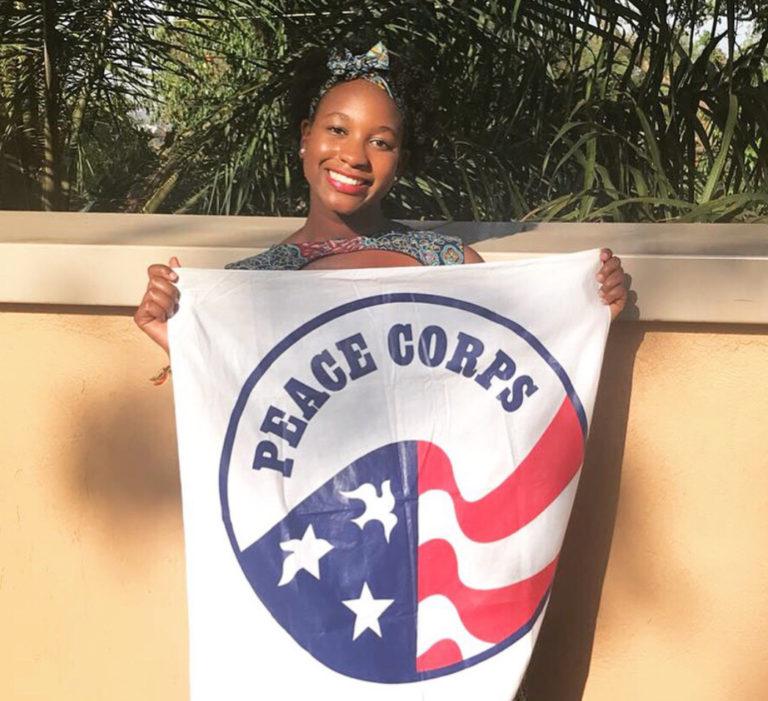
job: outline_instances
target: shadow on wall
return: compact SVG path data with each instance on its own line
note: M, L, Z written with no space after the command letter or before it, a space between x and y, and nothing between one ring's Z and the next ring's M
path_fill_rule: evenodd
M70 482L75 502L91 514L91 523L97 526L109 547L126 551L143 550L146 557L147 536L153 532L162 537L157 527L162 523L166 534L170 520L179 530L181 523L180 487L171 390L169 385L154 387L144 378L135 378L130 384L122 381L105 392L101 391L82 404L83 410L74 425L80 436L77 440L78 450L71 463Z
M526 697L535 701L579 701L582 697L589 672L596 622L616 517L635 357L645 332L635 324L613 324L609 336L583 469L548 608L524 683Z

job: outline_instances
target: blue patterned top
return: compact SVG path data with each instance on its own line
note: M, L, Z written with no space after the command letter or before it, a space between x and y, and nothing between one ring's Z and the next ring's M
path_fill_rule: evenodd
M464 250L462 240L458 237L430 231L405 230L407 231L393 231L375 236L361 236L300 243L285 243L273 245L264 252L226 265L225 269L252 270L298 270L315 260L326 256L363 250L376 250L396 252L411 256L424 266L463 264L464 260Z

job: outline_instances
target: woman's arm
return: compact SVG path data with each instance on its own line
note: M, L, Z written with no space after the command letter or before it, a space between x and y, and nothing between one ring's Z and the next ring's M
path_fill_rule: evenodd
M467 245L464 245L464 263L480 263L485 262L483 258L471 247Z

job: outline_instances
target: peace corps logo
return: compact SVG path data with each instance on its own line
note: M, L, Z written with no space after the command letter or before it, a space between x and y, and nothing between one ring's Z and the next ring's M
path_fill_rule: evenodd
M468 301L430 294L402 293L367 297L331 309L302 324L268 351L242 387L228 426L220 466L220 492L224 525L245 577L274 620L304 650L325 666L349 677L381 683L412 682L458 672L498 654L529 634L546 604L582 461L588 420L566 372L536 337L516 322Z

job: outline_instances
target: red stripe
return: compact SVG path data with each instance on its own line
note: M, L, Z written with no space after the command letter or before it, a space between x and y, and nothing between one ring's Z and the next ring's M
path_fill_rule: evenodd
M463 660L461 651L457 644L452 640L445 639L437 642L425 652L416 658L416 667L417 671L427 671L444 667L454 664Z
M443 595L453 603L467 631L475 637L494 644L501 642L530 621L535 611L551 584L557 563L557 558L531 578L502 588L486 590L478 590L467 587L460 581L456 556L450 544L444 540L432 540L418 547L418 601L433 595Z
M514 472L500 485L478 501L466 501L459 492L450 461L442 449L427 441L420 441L418 445L419 474L418 481L420 495L432 489L448 492L453 500L459 525L467 537L478 542L490 542L509 536L538 516L560 493L576 474L583 460L583 437L578 417L570 401L567 397L554 418L532 450ZM481 457L477 469L483 469Z

